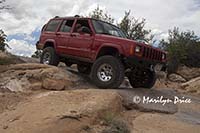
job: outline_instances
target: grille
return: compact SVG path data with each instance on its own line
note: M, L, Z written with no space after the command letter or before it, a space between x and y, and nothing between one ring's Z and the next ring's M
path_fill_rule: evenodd
M151 48L145 47L143 47L143 57L147 59L159 61L162 61L162 52L159 51Z

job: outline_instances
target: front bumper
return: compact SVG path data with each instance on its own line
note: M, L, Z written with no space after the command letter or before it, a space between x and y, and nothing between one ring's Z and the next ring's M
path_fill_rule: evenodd
M140 57L132 56L128 57L125 57L125 63L128 68L136 67L143 68L151 68L157 65L158 64L162 64L163 66L161 70L164 71L166 70L166 62L159 61L155 60L151 60Z

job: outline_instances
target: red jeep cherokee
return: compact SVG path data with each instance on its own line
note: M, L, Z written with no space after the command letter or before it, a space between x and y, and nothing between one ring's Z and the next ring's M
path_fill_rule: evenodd
M136 88L140 87L147 88L152 88L155 83L156 79L156 71L161 69L165 65L166 59L166 54L165 52L151 46L128 39L124 33L117 27L113 25L106 22L90 18L72 17L55 17L48 22L42 29L41 35L39 41L36 45L38 49L43 50L41 57L41 63L57 66L59 62L64 62L67 66L71 66L73 64L77 64L78 72L86 74L90 74L91 79L98 87L103 88L117 88L123 81L125 76L127 76L129 80L132 87Z

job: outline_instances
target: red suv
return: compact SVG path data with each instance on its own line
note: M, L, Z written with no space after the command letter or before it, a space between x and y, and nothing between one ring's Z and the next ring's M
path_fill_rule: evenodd
M135 88L141 87L146 88L152 88L155 83L156 79L156 72L154 71L160 70L165 66L166 58L166 54L165 52L146 44L127 39L126 35L116 26L106 22L90 18L74 17L55 17L48 22L42 29L41 35L39 41L36 45L38 49L43 50L41 57L41 63L58 66L59 62L64 62L67 66L71 66L73 64L77 64L78 71L85 74L89 74L92 80L98 87L103 88L117 88L123 82L125 75L129 80L131 85Z

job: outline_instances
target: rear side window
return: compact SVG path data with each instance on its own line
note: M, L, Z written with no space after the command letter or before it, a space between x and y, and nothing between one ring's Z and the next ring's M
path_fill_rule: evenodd
M45 30L45 31L54 32L55 32L61 21L62 20L51 20L48 24L46 29Z
M70 32L72 28L74 21L75 20L65 20L62 25L60 29L61 32Z

